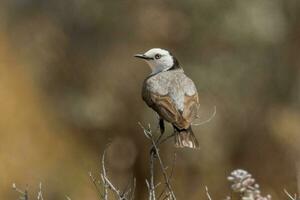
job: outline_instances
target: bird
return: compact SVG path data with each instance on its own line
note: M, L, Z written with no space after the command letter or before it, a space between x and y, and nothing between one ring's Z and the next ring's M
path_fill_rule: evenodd
M150 66L151 72L144 80L142 88L142 98L150 108L152 108L159 116L159 125L162 136L165 130L165 121L172 124L174 131L175 147L181 148L185 147L195 149L199 149L199 143L192 130L192 123L197 117L200 104L197 90L193 81L187 76L176 58L167 50L159 48L153 48L144 53L134 55L134 57L142 59Z

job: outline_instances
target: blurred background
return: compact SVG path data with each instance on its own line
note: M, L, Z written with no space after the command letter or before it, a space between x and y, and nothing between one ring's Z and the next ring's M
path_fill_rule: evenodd
M137 178L137 199L145 199L147 195L145 180L148 176L149 144L138 125L139 121L144 124L151 123L154 128L158 120L153 111L147 107L141 98L141 88L143 80L151 72L147 65L132 56L154 47L168 48L178 59L185 71L196 83L201 100L200 121L209 119L216 105L217 113L211 122L201 126L193 127L202 149L195 151L174 149L172 141L162 147L161 152L167 166L171 163L175 150L178 154L173 183L178 199L205 199L205 184L214 199L221 199L231 194L226 178L233 169L242 168L253 174L265 194L270 193L274 199L284 199L283 188L293 193L300 192L300 67L300 0L185 0L148 1L126 0L107 1L101 0L1 0L0 5L0 195L0 199L17 199L17 194L10 188L13 182L23 188L27 186L32 196L37 189L39 181L43 182L45 199L64 199L66 194L73 199L97 199L97 194L89 180L88 171L97 174L100 169L100 159L104 149L110 143L107 153L107 165L110 178L119 188L124 188L133 175Z

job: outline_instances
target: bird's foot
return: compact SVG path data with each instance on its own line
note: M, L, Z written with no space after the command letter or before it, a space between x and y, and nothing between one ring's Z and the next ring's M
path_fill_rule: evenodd
M157 156L157 150L153 145L152 148L150 150L150 155L154 157L155 159Z

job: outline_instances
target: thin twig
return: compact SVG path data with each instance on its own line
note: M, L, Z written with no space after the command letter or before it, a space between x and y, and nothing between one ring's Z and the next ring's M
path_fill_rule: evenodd
M207 185L206 187L205 185L206 195L208 199L208 200L212 200L212 199L209 193Z
M110 181L107 177L103 177L107 183L109 187L109 189L110 189L116 193L119 198L121 198L121 193Z
M155 152L151 153L150 158L150 192L152 193L151 197L152 195L152 200L156 200L155 192L154 179L154 159L155 153L153 153Z
M136 181L134 177L133 182L133 188L129 187L129 184L126 186L123 192L120 190L115 186L113 184L109 179L107 173L107 171L105 165L105 159L106 151L105 149L102 158L102 171L100 174L102 182L104 194L102 196L103 200L108 200L108 192L109 190L112 191L115 196L120 200L129 200L129 199L133 200L136 186Z
M95 187L99 195L99 199L102 200L103 195L98 185L97 186L97 182L96 177L95 179L92 173L93 172L89 172L89 176L91 181Z
M45 200L43 199L42 190L42 183L40 182L39 186L38 197L37 195L37 200Z
M130 200L134 200L135 196L136 182L136 178L133 179L133 184L132 191L130 196Z
M212 114L208 119L203 121L199 123L192 123L193 126L198 126L208 123L215 117L217 110L216 111L216 106L214 106L214 110ZM199 118L198 115L197 118Z
M152 136L151 138L152 144L155 149L156 155L157 159L158 158L160 166L161 169L165 180L165 184L166 184L171 196L172 196L172 199L176 200L176 198L171 185L170 182L169 178L166 172L163 162L159 153L159 150Z
M108 200L108 186L106 181L105 178L102 178L103 183L104 191L103 199L106 200ZM103 174L103 177L106 177L106 173L105 162L106 148L103 153L102 160L102 173L104 173L100 176L102 177Z
M26 188L24 191L23 191L17 187L15 183L13 183L12 186L13 189L20 194L21 194L21 195L20 199L24 200L28 200L29 199L28 196L28 192Z
M172 178L174 170L177 157L177 155L175 151L174 153L173 160L172 164L171 171L169 178L170 180Z
M154 148L155 155L159 162L160 167L165 181L165 183L167 187L168 191L167 195L171 197L172 200L176 200L176 198L174 192L170 183L170 181L164 165L160 155L158 145L162 143L156 143L152 133L150 125L148 127L150 128L146 129L140 122L139 124L143 130L144 133L147 138L151 140L152 146L152 148ZM152 197L152 192L151 190L150 196ZM149 184L150 190L151 188L151 184ZM154 156L153 152L151 155L152 156Z
M296 163L296 175L297 185L298 193L300 196L300 161L299 159Z
M173 172L175 167L176 159L177 156L175 152L174 155L172 164L171 171L169 177L169 179L170 181L173 175ZM163 189L158 197L158 199L160 199L164 193L167 186L165 185L164 189Z
M65 195L65 197L67 200L71 200L71 198L69 196Z
M26 188L24 192L25 193L24 198L24 200L28 200L29 199L28 194L28 192Z
M22 189L17 188L16 184L14 183L13 182L12 187L14 190L22 195L25 195L25 191L20 190Z
M164 138L160 141L157 143L157 147L158 146L162 144L168 140L169 139L175 136L175 134L173 133Z
M149 193L149 198L147 199L152 200L152 196L153 194L151 190L151 187L147 179L144 181L146 181L146 185Z
M284 193L292 200L297 200L297 195L295 194L294 193L294 197L285 189L284 188Z

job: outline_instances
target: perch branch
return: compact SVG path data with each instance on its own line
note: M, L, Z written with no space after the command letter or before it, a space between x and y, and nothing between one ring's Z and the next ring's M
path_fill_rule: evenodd
M156 154L152 153L151 152L150 159L150 191L152 198L152 200L156 200L155 192L154 173L154 155Z
M139 124L143 130L145 136L150 140L152 144L152 148L154 148L154 152L151 152L151 157L155 157L158 159L161 170L165 181L165 184L168 190L167 194L167 198L169 195L171 199L176 200L176 198L174 192L170 183L170 180L168 175L166 171L166 167L164 165L161 157L159 151L159 146L157 146L161 143L156 143L152 133L150 125L148 125L148 129L146 129L140 122ZM151 191L150 196L153 197L152 191L150 190ZM151 183L150 183L149 187L152 188ZM152 174L151 177L152 179Z
M173 172L175 167L176 159L176 153L174 153L173 161L172 164L171 171L169 177L169 179L170 181L173 175ZM161 198L164 193L166 189L167 184L166 186L165 184L165 187L160 194L158 198L159 200Z

